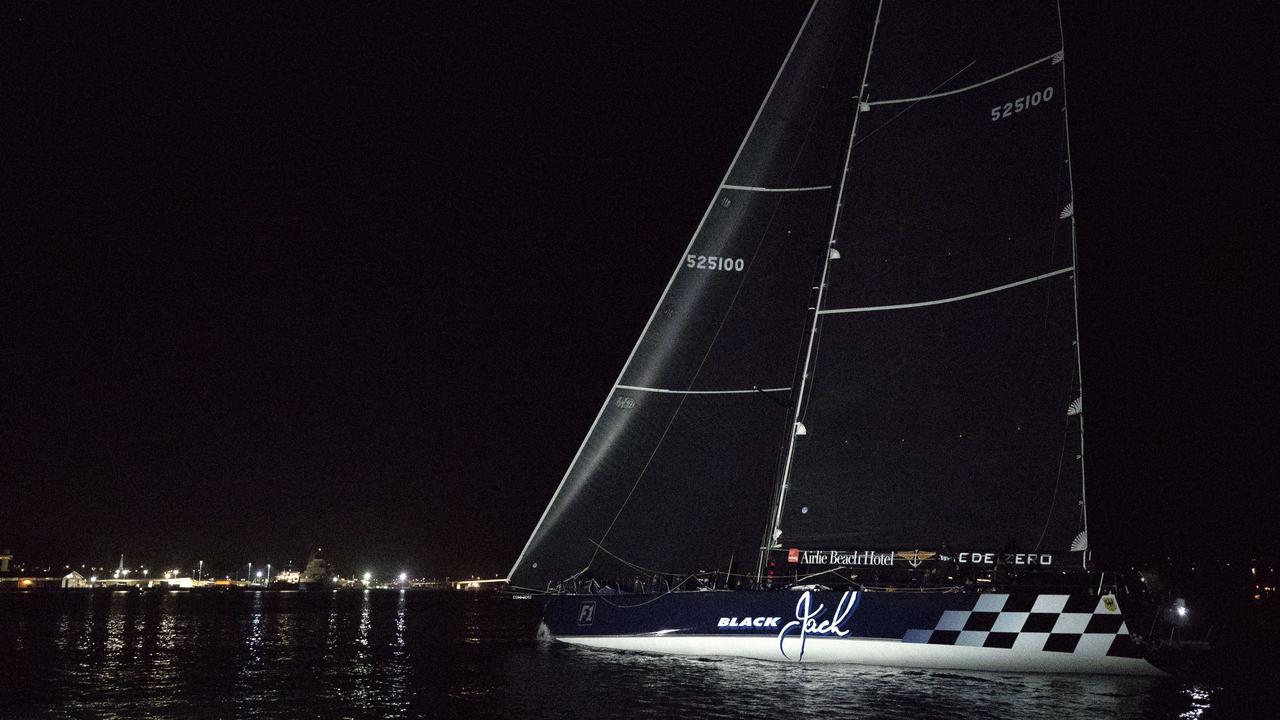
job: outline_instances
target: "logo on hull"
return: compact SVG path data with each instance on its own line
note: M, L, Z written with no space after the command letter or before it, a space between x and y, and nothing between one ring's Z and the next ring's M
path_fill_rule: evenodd
M741 618L733 617L721 617L718 622L717 627L723 629L727 628L731 629L744 628L777 628L782 617L745 617Z
M998 560L1007 565L1028 566L1048 566L1053 564L1053 554L1024 553L960 552L956 559L959 564L995 565Z
M899 551L895 553L896 557L903 559L913 568L919 567L925 561L931 560L935 558L938 553L929 551L921 551L917 549L912 551Z
M586 625L592 625L594 618L595 601L584 601L580 606L577 620L577 624L581 626Z
M788 563L794 563L816 565L863 566L892 566L894 562L894 553L867 550L855 551L827 550L802 550L793 548L788 551Z
M800 648L797 660L803 660L807 638L811 635L845 637L850 631L841 627L850 614L855 610L859 602L859 593L855 591L845 591L837 603L830 618L819 620L825 614L825 606L820 604L813 609L811 591L805 591L798 600L795 612L796 620L787 623L778 633L779 649L784 658L790 659L785 650L784 643L789 634L798 636Z

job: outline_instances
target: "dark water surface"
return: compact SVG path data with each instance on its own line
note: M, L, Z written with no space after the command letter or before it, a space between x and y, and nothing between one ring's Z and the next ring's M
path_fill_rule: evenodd
M1271 667L1207 683L1168 679L1014 675L840 666L798 666L737 659L690 659L592 651L533 640L542 604L492 594L386 590L327 592L0 592L0 718L430 718L469 717L569 718L643 717L664 718L1055 718L1151 718L1280 717Z

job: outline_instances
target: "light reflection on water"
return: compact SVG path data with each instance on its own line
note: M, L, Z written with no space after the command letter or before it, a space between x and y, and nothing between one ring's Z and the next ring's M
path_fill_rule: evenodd
M703 659L614 653L533 641L540 605L473 593L371 592L314 592L0 593L0 718L229 718L601 717L786 718L878 717L917 720L929 718L1185 718L1192 720L1231 716L1254 701L1247 690L1163 679L938 672L853 666L791 665L739 659ZM1253 717L1275 717L1274 697Z

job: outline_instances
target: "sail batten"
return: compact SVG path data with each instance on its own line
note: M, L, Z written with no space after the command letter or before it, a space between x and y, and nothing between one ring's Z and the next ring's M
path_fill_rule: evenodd
M759 393L782 392L790 391L792 387L775 387L761 388L755 387L747 389L711 390L693 390L687 389L683 390L663 388L658 388L624 385L614 386L619 389L658 393L675 394L700 395L752 394Z
M774 188L768 187L749 186L725 184L720 187L727 189L741 190L757 192L804 192L828 190L832 189L833 185L823 185L804 187L778 187Z
M1014 69L989 78L985 80L952 90L927 94L913 97L899 98L889 100L869 101L865 104L872 107L876 106L918 102L964 93L1003 79L1046 62L1050 62L1061 56L1061 49L1042 58L1032 61Z
M846 308L828 308L817 311L822 315L829 315L865 312L877 312L890 310L907 309L957 302L987 295L1074 271L1074 266L1068 266L1033 277L978 291L952 297L926 301L889 305Z

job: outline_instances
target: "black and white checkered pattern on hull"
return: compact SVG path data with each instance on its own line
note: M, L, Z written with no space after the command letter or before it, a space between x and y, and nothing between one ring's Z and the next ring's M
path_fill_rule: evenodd
M1132 641L1114 596L1031 594L993 594L978 595L972 610L945 610L933 629L910 629L903 638L903 642L1069 653L1078 655L1141 658L1143 653Z

